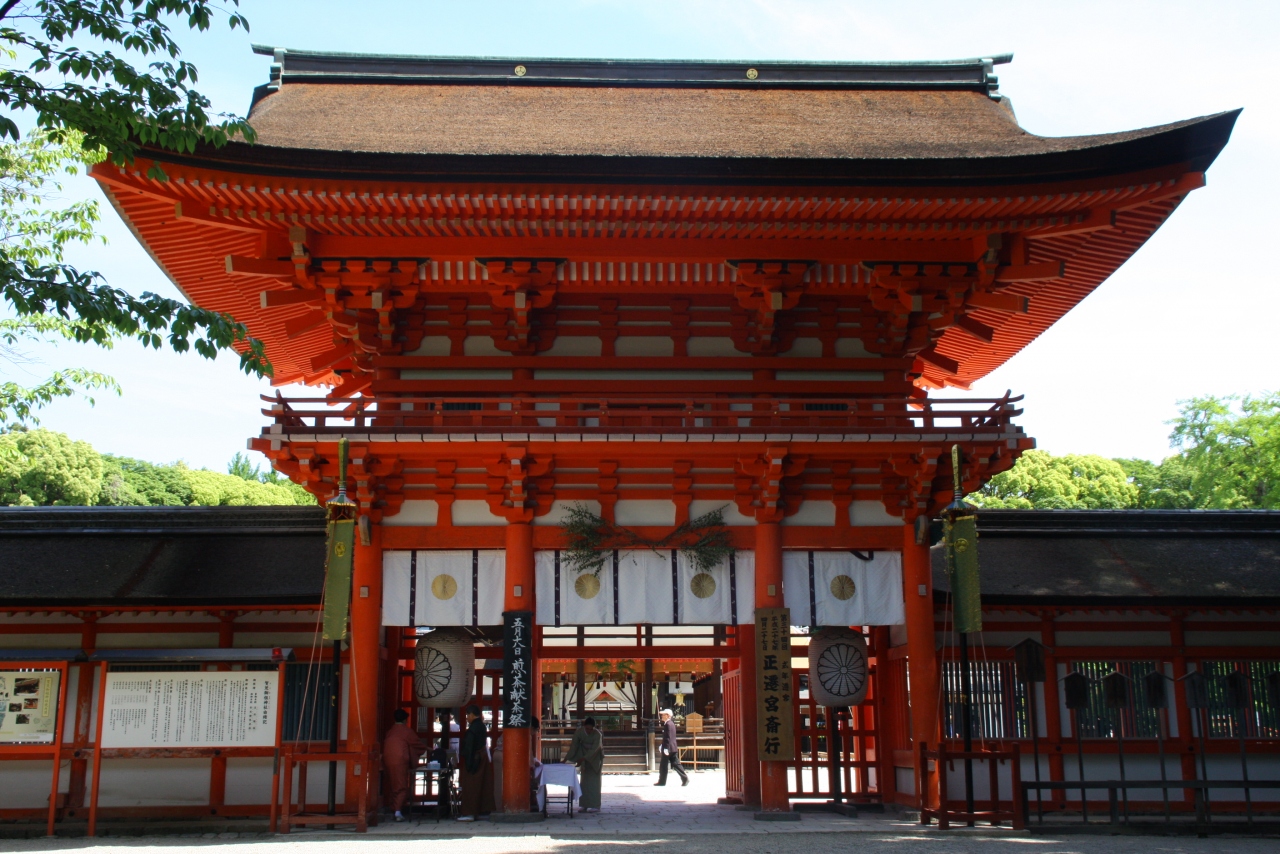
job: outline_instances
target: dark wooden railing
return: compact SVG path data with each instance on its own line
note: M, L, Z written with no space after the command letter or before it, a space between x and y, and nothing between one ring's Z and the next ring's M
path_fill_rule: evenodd
M292 398L261 396L269 406L261 411L275 422L267 433L343 434L357 432L446 434L450 433L517 432L535 434L678 433L695 434L737 434L759 432L869 434L873 442L876 435L904 433L957 433L996 436L1015 430L1011 421L1023 411L1015 406L1023 397L1007 395L997 399L853 399L841 402L816 398L753 399L733 398L545 397L499 398L426 396L381 396L332 401L324 397Z

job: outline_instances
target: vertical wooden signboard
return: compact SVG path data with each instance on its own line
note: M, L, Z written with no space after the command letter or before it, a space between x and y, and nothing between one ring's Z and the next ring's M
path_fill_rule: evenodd
M505 728L527 728L531 726L533 713L532 704L532 643L533 613L529 611L504 611L503 707Z
M756 658L757 700L759 704L757 733L758 759L762 761L781 761L794 760L795 754L790 637L790 613L788 608L756 608Z

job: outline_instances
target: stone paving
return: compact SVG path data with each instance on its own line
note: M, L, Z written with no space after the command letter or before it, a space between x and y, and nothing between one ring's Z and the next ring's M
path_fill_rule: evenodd
M559 836L632 836L639 834L749 833L757 834L884 829L896 827L915 828L913 823L890 820L885 817L851 819L832 814L805 813L800 822L770 822L754 820L754 812L716 803L725 791L723 771L701 771L690 774L690 785L684 788L673 774L666 787L655 787L656 775L611 775L604 778L600 813L575 812L573 819L564 813L563 805L552 811L546 821L533 824L439 821L431 817L400 823L386 822L369 831L378 835L470 835L551 834Z
M1126 836L1033 837L1006 829L927 830L893 813L882 815L866 813L855 819L807 811L798 822L756 822L753 813L715 802L725 792L722 772L698 772L684 788L675 780L663 789L653 786L655 775L605 777L602 813L555 816L534 824L436 822L426 817L401 823L384 822L361 837L347 831L307 830L284 837L258 833L204 833L82 839L0 839L0 852L93 852L117 854L123 849L154 854L191 854L216 848L216 854L476 854L756 854L1047 854L1280 854L1280 838L1205 838Z

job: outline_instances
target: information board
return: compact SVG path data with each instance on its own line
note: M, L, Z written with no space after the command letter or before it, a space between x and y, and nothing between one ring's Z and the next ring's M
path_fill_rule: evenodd
M277 711L280 689L278 671L142 672L108 673L101 744L105 748L168 747L270 747L275 745Z
M56 734L59 691L61 673L57 671L0 671L0 743L53 743Z
M789 761L795 758L790 630L790 613L788 608L757 608L755 612L756 634L758 721L757 743L759 761Z

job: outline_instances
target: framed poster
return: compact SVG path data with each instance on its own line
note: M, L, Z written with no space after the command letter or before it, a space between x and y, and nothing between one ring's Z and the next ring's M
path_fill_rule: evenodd
M280 692L279 671L116 672L107 674L102 740L103 748L172 747L274 747L276 740L277 707Z
M18 743L53 744L57 729L59 691L61 672L56 670L44 670L6 671L0 670L0 743Z

